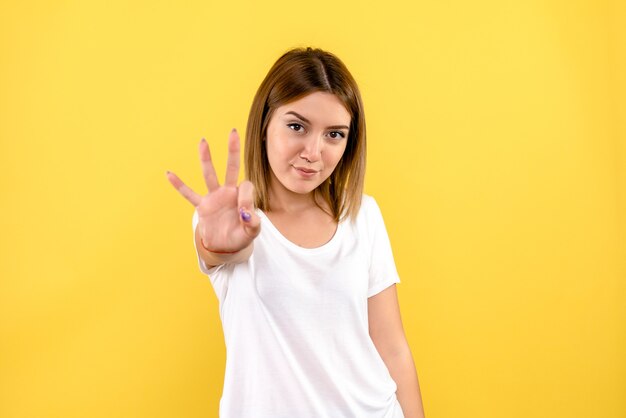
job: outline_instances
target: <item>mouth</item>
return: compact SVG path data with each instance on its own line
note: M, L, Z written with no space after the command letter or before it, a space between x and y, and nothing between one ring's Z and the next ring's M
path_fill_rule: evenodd
M311 179L315 178L319 171L303 167L292 166L301 179Z
M303 172L307 174L313 174L319 172L316 170L314 170L302 167L292 166L297 170Z

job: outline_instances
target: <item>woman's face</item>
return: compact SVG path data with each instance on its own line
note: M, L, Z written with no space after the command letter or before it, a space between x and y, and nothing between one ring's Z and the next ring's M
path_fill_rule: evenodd
M330 176L340 160L346 148L350 123L350 115L342 103L335 95L325 92L314 92L302 98L279 107L274 111L267 128L266 147L271 173L271 188L275 193L279 187L298 194L309 194Z

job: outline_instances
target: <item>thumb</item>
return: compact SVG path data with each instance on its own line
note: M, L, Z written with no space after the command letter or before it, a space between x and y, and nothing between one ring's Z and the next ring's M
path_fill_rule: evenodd
M250 237L255 238L260 232L260 219L254 210L254 185L249 181L243 181L238 188L238 205L240 213L240 221L245 231Z

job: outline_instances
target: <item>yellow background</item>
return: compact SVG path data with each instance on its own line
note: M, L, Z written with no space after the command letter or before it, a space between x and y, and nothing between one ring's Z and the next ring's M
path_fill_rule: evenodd
M313 45L333 51L344 60L359 83L365 100L369 138L367 193L375 195L384 214L402 282L398 287L404 324L417 366L427 418L626 417L626 76L626 10L625 1L434 1L336 2L88 1L0 2L0 186L0 418L105 417L216 417L226 354L215 294L196 264L191 223L193 208L166 181L165 170L172 170L197 191L204 191L196 149L202 136L210 141L220 176L224 170L228 130L235 126L243 133L253 94L272 63L289 47Z

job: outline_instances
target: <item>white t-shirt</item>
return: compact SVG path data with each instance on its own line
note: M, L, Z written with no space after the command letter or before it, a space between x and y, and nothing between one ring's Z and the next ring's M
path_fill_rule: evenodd
M256 210L261 219L261 234L255 239L253 254L246 262L220 265L209 269L198 255L200 270L208 275L219 301L219 310L226 346L225 378L219 413L221 418L385 418L402 416L395 392L397 387L369 335L367 299L400 280L395 265L389 240L380 210L374 199L364 194L361 207L354 225L349 219L341 222L331 240L320 247L309 249L297 246L282 235L262 211ZM194 232L199 216L194 212L192 225Z

